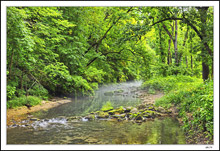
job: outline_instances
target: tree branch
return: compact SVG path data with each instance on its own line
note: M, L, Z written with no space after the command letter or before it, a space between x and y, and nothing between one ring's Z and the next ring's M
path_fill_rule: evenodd
M173 37L167 28L163 23L162 25L164 29L167 33L169 36L171 40L172 38L172 41L174 41Z
M171 18L166 18L162 20L156 22L151 25L152 26L153 26L159 23L169 20L182 20L183 21L191 27L197 34L200 38L203 44L207 50L210 56L212 56L212 52L207 43L208 42L204 42L204 38L195 26L186 18L182 18L170 17Z
M98 42L93 43L87 50L84 54L83 56L85 56L90 50L92 48L95 46L97 46L98 47L101 43L104 38L106 38L106 37L108 33L112 28L121 18L120 16L116 21L113 22L113 23L108 29L105 33L99 41L98 39ZM130 7L128 11L126 13L130 12L131 11L133 7Z

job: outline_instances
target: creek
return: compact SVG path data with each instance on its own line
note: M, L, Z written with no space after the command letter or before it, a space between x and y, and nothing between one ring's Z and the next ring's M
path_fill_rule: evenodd
M141 84L141 81L135 81L133 82L129 82L104 86L98 89L93 97L73 98L72 102L44 111L32 113L34 117L40 120L32 121L25 120L21 122L20 126L13 127L13 126L7 128L7 144L185 144L185 136L178 122L175 118L169 117L157 118L141 123L135 123L131 121L112 121L99 119L91 121L83 118L78 121L67 121L68 117L75 116L84 116L91 112L100 110L105 103L110 101L114 108L121 106L125 107L136 106L142 102L138 97Z

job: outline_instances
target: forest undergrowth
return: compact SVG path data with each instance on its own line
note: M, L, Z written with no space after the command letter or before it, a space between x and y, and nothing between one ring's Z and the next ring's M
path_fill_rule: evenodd
M209 80L204 82L200 79L187 76L180 75L178 76L171 76L158 78L158 77L145 82L142 87L150 91L159 90L165 92L165 95L161 98L157 100L155 104L166 108L170 108L174 106L178 109L178 115L182 120L183 123L182 128L184 129L188 143L196 144L201 143L206 143L208 144L213 143L213 81Z

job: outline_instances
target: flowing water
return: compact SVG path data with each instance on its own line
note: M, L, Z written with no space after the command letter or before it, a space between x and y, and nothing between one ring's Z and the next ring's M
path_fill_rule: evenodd
M37 121L33 121L29 126L11 127L7 128L7 144L185 144L185 140L183 132L181 129L177 120L170 117L162 118L157 118L152 121L147 121L140 124L134 123L130 121L124 121L118 122L114 121L100 120L89 121L85 119L78 121L73 121L71 122L67 121L67 117L74 116L83 116L91 112L100 110L106 102L110 101L114 108L121 106L127 107L128 106L136 106L142 102L137 98L138 94L138 89L141 84L140 80L135 82L129 82L118 84L114 84L101 87L96 93L94 97L87 97L79 99L73 99L71 103L64 104L46 111L40 111L32 114L41 120Z

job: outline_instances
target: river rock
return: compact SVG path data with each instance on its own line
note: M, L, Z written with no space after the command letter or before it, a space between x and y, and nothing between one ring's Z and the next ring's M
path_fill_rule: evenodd
M138 109L137 108L133 108L133 110L132 108L130 112L133 113L137 113L138 111Z
M140 114L136 116L135 119L136 120L143 120L142 114L141 116Z
M36 118L30 118L30 121L38 121L40 119Z
M112 118L107 121L116 122L119 120L116 118Z
M44 121L49 121L49 119L44 119Z
M89 115L84 118L90 120L91 120L95 119L95 115Z
M130 112L132 108L133 107L126 107L124 111L126 113Z
M97 116L97 118L108 118L109 116L110 115L106 112L99 112Z

